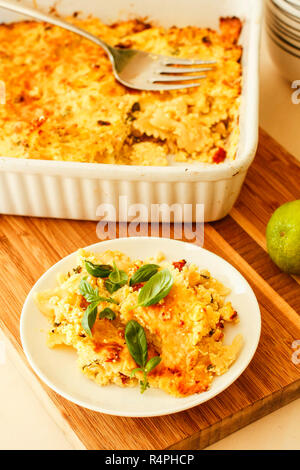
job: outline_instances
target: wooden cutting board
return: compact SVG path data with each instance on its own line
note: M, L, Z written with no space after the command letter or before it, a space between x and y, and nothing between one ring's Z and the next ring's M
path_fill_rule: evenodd
M206 403L187 411L172 415L154 418L138 419L123 418L104 415L84 409L65 400L43 385L49 401L49 410L55 404L67 423L68 429L73 430L85 447L89 449L201 449L300 396L300 365L292 362L292 343L300 338L300 292L299 279L283 273L273 264L265 250L265 226L272 212L281 204L287 201L300 198L300 164L265 133L261 131L258 151L254 162L250 169L238 201L230 215L220 221L205 225L205 247L226 259L242 273L252 286L258 299L262 315L262 334L258 349L250 365L238 380L220 395ZM95 222L88 222L1 216L0 221L0 259L2 271L0 282L0 325L26 364L20 344L19 321L22 305L32 285L48 268L63 257L80 247L97 242ZM37 381L32 372L32 380Z

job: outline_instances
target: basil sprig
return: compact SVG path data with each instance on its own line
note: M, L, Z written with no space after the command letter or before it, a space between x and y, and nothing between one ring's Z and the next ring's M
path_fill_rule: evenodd
M109 276L109 274L113 271L113 267L109 265L98 265L91 262L87 260L85 260L85 267L88 273L93 276L98 278L105 278Z
M174 280L169 270L165 269L158 272L150 278L147 282L142 288L139 293L137 306L150 306L157 303L162 299L167 296L173 286Z
M84 279L82 279L79 285L79 289L80 293L90 304L85 311L81 323L83 328L90 337L92 337L92 328L96 320L97 316L97 307L100 302L104 301L117 304L115 300L107 297L99 296L99 292L98 287L94 289L89 282Z
M114 320L116 317L116 315L114 311L108 307L104 309L99 313L99 317L100 319L105 318L109 320Z
M130 280L129 284L132 286L139 283L148 281L153 275L157 273L159 266L155 264L146 264L142 266L133 274L133 275Z
M140 389L142 394L150 386L147 379L147 375L161 362L161 358L159 356L155 356L148 360L148 351L146 335L144 329L138 322L134 320L130 320L127 324L125 330L125 340L129 351L132 357L135 361L140 367L133 369L131 373L130 377L134 377L135 373L139 371L143 373L143 380L140 381Z
M128 277L125 271L121 270L118 269L115 263L114 261L113 264L114 270L110 273L109 278L109 279L112 283L120 285L121 284L123 285L127 283L128 279Z
M119 289L125 285L128 281L128 276L126 272L122 270L119 270L116 265L114 261L113 264L113 269L109 275L108 278L105 282L105 286L106 288L111 294Z
M118 304L118 302L113 299L109 297L99 296L99 292L98 287L94 289L91 285L86 279L82 279L79 285L79 290L81 295L85 298L87 302L93 303L97 302L98 305L101 301L106 301L111 303Z

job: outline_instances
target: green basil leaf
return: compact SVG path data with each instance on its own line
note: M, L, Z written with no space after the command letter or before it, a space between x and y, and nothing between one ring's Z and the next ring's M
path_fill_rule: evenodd
M108 307L104 309L99 313L99 318L105 318L109 320L114 320L116 317L116 315L114 311Z
M96 320L97 314L97 303L91 303L87 308L82 318L81 324L86 333L91 337L92 337L92 332L91 330Z
M92 262L85 260L85 267L88 273L93 276L99 278L105 278L109 276L109 275L113 270L112 266L108 265L101 265L93 264Z
M111 298L103 297L104 296L99 296L99 292L98 288L93 289L93 288L89 282L84 279L82 279L79 285L79 289L80 293L84 296L87 301L87 302L100 304L99 303L102 301L110 302L111 303L118 304L118 302Z
M118 289L122 287L123 286L119 284L115 284L113 283L108 279L106 280L105 281L105 287L108 291L111 295L112 294L118 290Z
M138 306L149 306L158 303L162 299L167 296L173 286L174 280L169 270L165 269L158 272L150 278L150 279L142 288L139 293L138 300Z
M125 330L125 340L129 351L131 355L135 361L139 366L144 367L147 361L148 354L147 343L146 337L144 329L138 322L134 320L130 320L127 324Z
M95 297L95 291L89 282L84 279L83 278L80 282L79 287L80 294L86 298L86 296Z
M154 356L148 361L145 367L145 371L147 374L153 370L161 361L161 357L159 356Z
M130 286L132 286L139 283L148 281L153 275L157 273L159 266L155 264L148 264L141 266L133 275L130 280Z
M119 270L116 265L114 261L113 263L114 269L111 273L110 272L109 279L112 283L117 284L121 286L126 284L128 280L128 277L126 272L122 270Z

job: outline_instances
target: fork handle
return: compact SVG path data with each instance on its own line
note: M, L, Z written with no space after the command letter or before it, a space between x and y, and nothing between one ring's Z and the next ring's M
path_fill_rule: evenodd
M112 61L111 49L110 46L103 41L97 37L86 31L72 24L51 15L12 1L0 0L0 7L18 13L23 14L26 16L55 25L70 31L88 39L94 42L102 47L106 51Z

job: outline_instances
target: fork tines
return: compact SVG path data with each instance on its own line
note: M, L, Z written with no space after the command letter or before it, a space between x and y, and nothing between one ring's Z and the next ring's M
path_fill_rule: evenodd
M213 65L217 61L213 60L184 59L171 57L164 57L159 61L157 69L151 80L157 90L169 90L199 86L198 82L194 83L178 84L171 83L174 82L192 81L204 79L206 75L202 73L214 69L211 67L195 67L195 65ZM201 73L201 75L186 75L189 74L194 74L196 73ZM166 84L171 81L170 85Z

